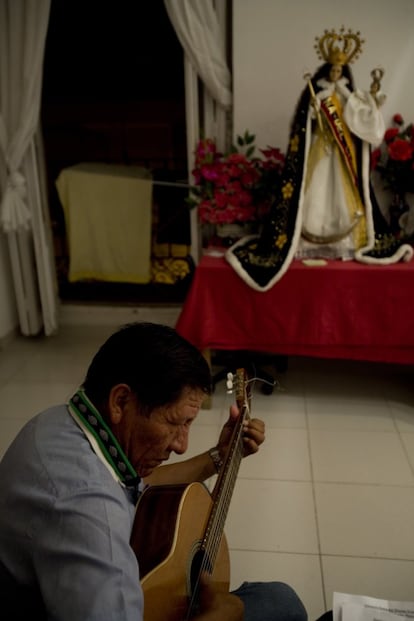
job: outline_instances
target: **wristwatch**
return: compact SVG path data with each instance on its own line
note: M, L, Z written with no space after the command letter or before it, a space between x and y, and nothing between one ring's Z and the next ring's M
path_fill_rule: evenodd
M223 464L223 460L217 447L212 447L208 452L208 453L214 464L217 473L219 472Z

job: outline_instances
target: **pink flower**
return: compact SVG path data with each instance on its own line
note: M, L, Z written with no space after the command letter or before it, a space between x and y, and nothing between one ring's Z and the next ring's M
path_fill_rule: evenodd
M201 173L202 177L208 181L215 181L218 179L219 175L216 164L206 164L201 167Z
M216 154L216 146L213 140L210 139L200 140L196 149L196 158L202 160L208 155L206 154L212 154L212 155Z
M255 156L254 136L246 131L243 136L237 136L237 146L232 148L232 152L228 154L223 154L218 151L213 140L209 139L200 140L195 151L196 160L194 169L192 173L196 185L193 189L193 196L190 196L189 205L198 206L200 222L225 223L254 221L262 217L272 202L277 187L284 158L280 150L269 146L262 152L264 160Z

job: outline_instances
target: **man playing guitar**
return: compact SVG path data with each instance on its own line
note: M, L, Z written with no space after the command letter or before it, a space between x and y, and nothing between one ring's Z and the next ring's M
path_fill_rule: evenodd
M174 530L172 549L177 550L176 532L190 530L198 513L195 506L189 517L184 517L184 505L192 495L201 506L216 507L199 483L232 466L229 459L230 448L240 451L240 458L255 453L264 440L264 423L257 419L241 418L240 407L233 405L215 448L180 463L161 466L173 452L182 455L187 449L190 429L211 386L210 369L201 354L171 328L151 323L137 323L123 327L106 341L93 358L82 386L66 404L51 407L28 422L11 445L0 464L0 584L2 595L2 610L5 619L52 619L56 621L151 621L159 617L174 621L192 618L201 621L259 621L307 620L305 609L294 591L284 583L247 583L231 594L222 571L226 557L224 537L219 536L215 552L201 545L193 554L190 578L182 576L187 595L180 594L180 576L176 570L170 572L165 583L157 577L157 568L176 561L174 553L165 546L162 525L151 531L156 500L151 500L143 521L139 521L139 506L152 490L165 489L166 506L157 510L167 524L173 522L167 509L176 503L181 521L188 520ZM178 483L185 486L179 501L171 500ZM133 539L139 540L139 553L133 550ZM239 441L234 437L238 425ZM194 570L195 559L201 560Z

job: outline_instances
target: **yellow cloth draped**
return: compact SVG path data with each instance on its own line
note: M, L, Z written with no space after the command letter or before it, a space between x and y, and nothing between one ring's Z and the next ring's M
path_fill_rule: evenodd
M62 170L56 182L57 191L64 211L69 251L69 281L92 280L143 284L150 281L151 271L152 180L148 170L135 166L112 165L97 163L83 163Z

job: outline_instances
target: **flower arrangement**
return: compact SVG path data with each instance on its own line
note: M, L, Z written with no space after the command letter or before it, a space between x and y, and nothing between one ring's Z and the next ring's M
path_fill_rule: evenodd
M414 127L412 123L404 127L404 120L400 114L395 114L392 120L393 126L386 130L383 142L380 147L374 150L371 155L371 169L377 171L386 184L385 189L389 189L394 195L404 196L406 192L414 192Z
M284 156L278 148L259 149L262 157L255 156L255 136L246 131L243 136L237 136L237 146L233 145L229 153L225 154L219 152L214 141L208 138L199 141L195 153L195 167L192 172L195 184L191 191L190 206L197 206L201 223L213 223L217 224L232 223L258 222L269 209L275 196L284 162Z

